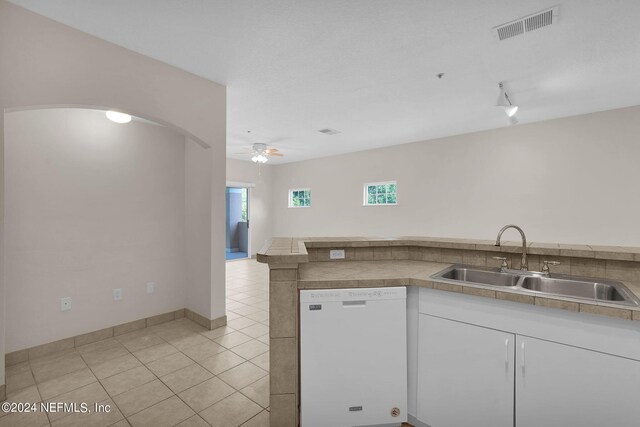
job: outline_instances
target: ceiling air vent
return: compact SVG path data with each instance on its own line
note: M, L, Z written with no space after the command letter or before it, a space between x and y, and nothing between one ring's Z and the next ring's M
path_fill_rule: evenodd
M334 129L326 128L324 129L319 130L319 132L324 134L327 135L334 135L340 133L340 131Z
M558 7L556 6L537 13L494 27L495 33L500 41L517 36L552 24L558 21Z

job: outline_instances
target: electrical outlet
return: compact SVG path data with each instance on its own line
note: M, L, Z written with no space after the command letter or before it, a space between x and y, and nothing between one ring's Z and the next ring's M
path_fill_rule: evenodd
M330 250L330 259L345 259L345 250L343 249L339 249L341 250Z
M114 301L118 301L122 300L123 296L122 289L120 288L116 288L118 289L113 289L113 299Z
M155 289L156 285L154 282L150 282L146 284L146 290L148 294L151 294L155 292Z
M60 311L67 311L71 310L72 306L72 298L70 297L62 297L64 298L60 298Z

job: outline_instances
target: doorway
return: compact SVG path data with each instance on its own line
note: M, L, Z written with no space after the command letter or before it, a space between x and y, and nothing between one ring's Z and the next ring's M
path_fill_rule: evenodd
M244 259L249 257L249 188L245 187L226 187L226 260Z

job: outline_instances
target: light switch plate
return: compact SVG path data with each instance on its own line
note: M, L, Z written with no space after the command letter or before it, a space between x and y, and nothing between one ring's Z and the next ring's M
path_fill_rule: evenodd
M72 306L72 298L70 297L62 297L64 298L60 298L60 311L67 311L71 310Z
M122 300L123 296L122 289L120 288L116 288L118 289L113 289L113 299L114 301L118 301Z
M343 249L339 249L341 250L330 250L330 259L345 259L345 250Z
M148 294L154 293L155 291L155 286L156 286L154 282L150 282L146 284L146 290Z

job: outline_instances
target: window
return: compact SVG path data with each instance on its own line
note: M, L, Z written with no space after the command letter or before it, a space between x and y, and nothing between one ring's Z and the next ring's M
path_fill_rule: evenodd
M388 182L370 183L365 184L364 189L364 206L389 205L397 205L397 184L394 180Z
M311 207L311 202L310 189L294 189L289 191L289 208L307 207Z

